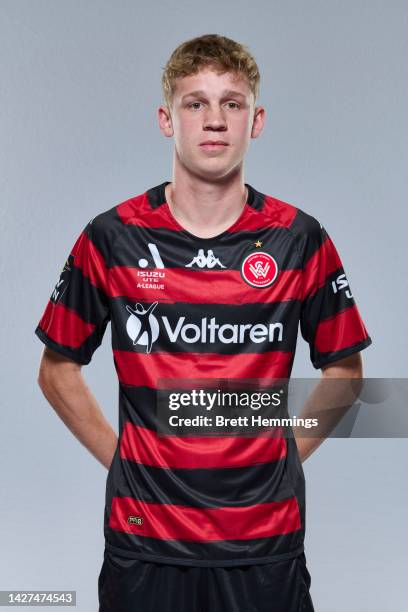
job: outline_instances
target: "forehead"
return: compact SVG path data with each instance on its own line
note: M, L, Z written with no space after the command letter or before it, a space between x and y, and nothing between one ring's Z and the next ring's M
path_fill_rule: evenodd
M194 92L201 91L208 95L223 95L227 92L236 92L246 97L250 96L251 92L248 81L245 76L238 73L228 72L221 73L210 67L206 67L201 69L195 74L183 77L179 77L175 80L174 97L180 98Z

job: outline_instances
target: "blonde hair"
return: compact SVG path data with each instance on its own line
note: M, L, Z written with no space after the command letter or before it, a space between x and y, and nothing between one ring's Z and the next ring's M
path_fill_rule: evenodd
M171 106L175 90L175 82L177 78L195 74L202 68L212 66L219 72L231 72L246 78L255 101L259 95L260 73L256 62L246 46L224 36L213 34L207 34L186 41L179 45L172 53L164 68L162 79L162 86L164 98L168 106Z

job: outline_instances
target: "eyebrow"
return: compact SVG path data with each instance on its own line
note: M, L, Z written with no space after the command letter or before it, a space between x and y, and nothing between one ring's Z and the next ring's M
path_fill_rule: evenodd
M240 92L233 90L224 90L222 97L224 98L231 97L239 97L245 99L246 97L245 95ZM185 94L182 98L182 102L185 98L189 97L194 96L206 96L206 93L202 90L196 90Z

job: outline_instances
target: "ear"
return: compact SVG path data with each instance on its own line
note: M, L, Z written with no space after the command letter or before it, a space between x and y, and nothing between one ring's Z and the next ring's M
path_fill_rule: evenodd
M159 127L163 135L167 137L172 137L174 132L173 129L171 116L169 106L160 106L157 111Z
M265 123L266 113L264 107L260 106L255 108L254 115L251 132L251 138L257 138L261 133L263 129Z

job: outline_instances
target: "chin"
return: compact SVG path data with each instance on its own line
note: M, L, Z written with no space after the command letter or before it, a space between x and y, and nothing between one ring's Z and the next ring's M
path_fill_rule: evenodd
M205 167L207 168L197 168L192 172L197 176L203 179L214 181L220 181L224 179L230 175L232 170L230 167L226 168L211 168Z

